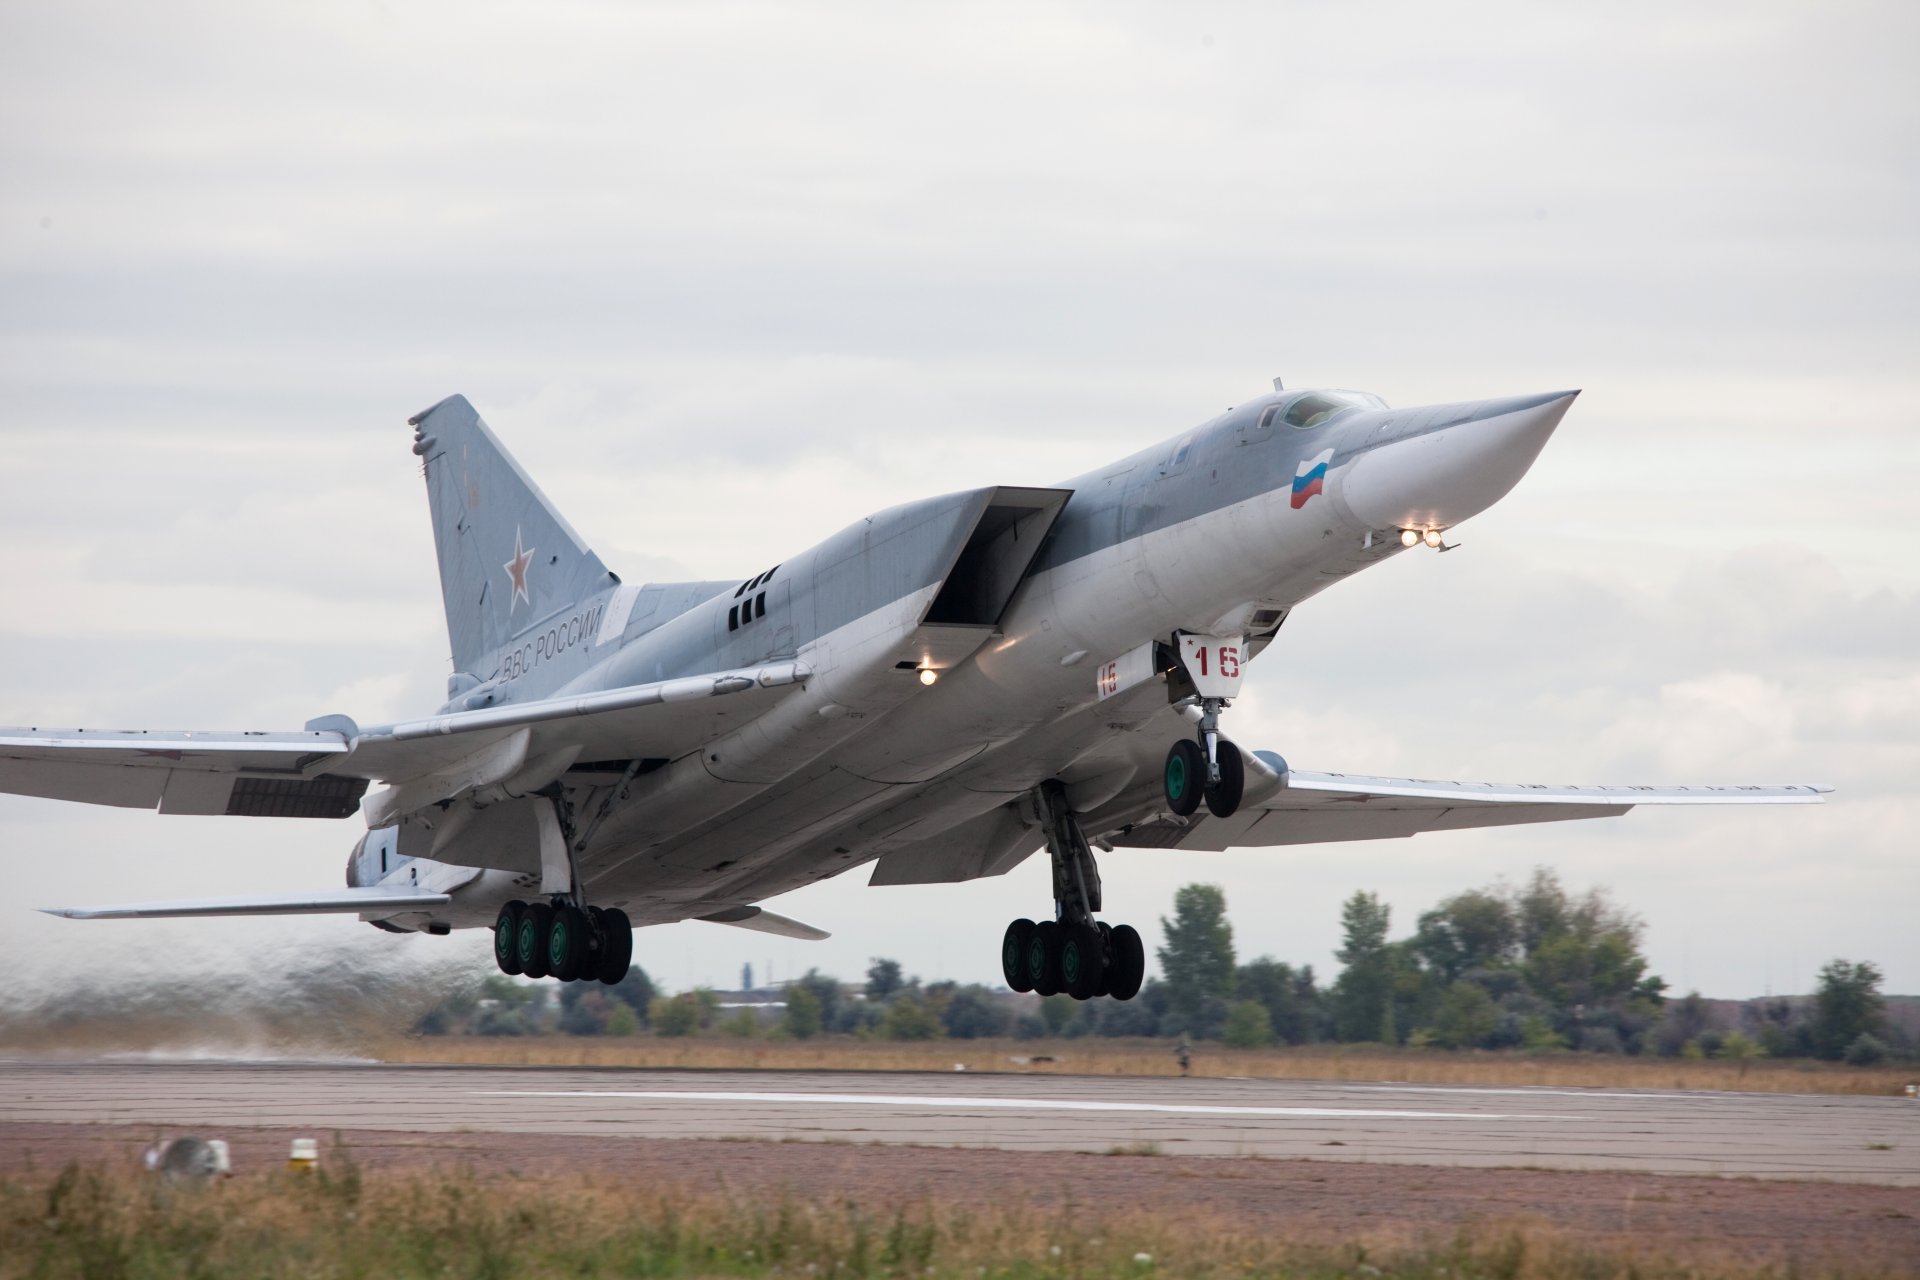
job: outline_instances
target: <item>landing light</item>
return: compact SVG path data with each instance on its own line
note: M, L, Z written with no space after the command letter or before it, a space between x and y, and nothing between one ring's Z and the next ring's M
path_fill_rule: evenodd
M1403 546L1410 547L1417 545L1420 540L1420 535L1417 531L1410 529L1403 529L1400 538Z
M930 686L936 683L940 674L933 668L922 668L919 672L920 683L924 686Z
M1422 536L1426 545L1431 548L1439 548L1443 542L1443 531L1436 529L1427 529Z

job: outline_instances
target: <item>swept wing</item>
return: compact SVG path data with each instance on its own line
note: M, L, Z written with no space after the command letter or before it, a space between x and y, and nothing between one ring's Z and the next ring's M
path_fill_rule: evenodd
M733 724L756 713L811 674L803 664L791 661L632 686L612 691L511 704L362 729L342 716L314 721L303 731L224 733L181 731L0 728L0 793L192 814L339 818L354 814L370 780L402 782L446 769L524 730L529 737L514 754L526 758L579 747L577 759L673 758L692 750Z
M1112 831L1108 837L1115 845L1211 850L1399 838L1430 832L1619 816L1640 805L1808 804L1822 802L1832 788L1822 785L1563 786L1413 779L1289 770L1276 753L1253 753L1281 785L1224 820L1202 810L1183 822L1162 816Z
M403 911L444 905L451 901L449 894L372 887L322 890L315 892L171 900L104 906L41 909L44 913L71 919L114 919L254 915L273 915Z

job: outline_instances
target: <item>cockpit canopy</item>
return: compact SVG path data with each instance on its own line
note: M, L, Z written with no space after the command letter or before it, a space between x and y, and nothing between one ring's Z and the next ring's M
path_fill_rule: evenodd
M1300 429L1314 428L1346 412L1364 408L1384 409L1388 407L1383 399L1370 393L1339 390L1302 391L1268 408L1262 415L1259 425L1264 428L1272 425L1276 418L1290 426Z

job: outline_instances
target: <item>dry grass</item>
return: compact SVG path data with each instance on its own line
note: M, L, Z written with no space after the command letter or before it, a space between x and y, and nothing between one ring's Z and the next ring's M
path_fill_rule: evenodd
M806 1041L639 1037L629 1039L556 1036L532 1038L412 1037L379 1042L371 1055L387 1062L517 1066L945 1072L955 1071L1159 1077L1179 1074L1171 1046L1157 1041L1085 1039L1049 1041L959 1040L908 1043L835 1039ZM1344 1046L1235 1051L1204 1043L1194 1049L1192 1068L1195 1076L1472 1085L1524 1085L1866 1095L1898 1095L1920 1072L1915 1065L1861 1068L1801 1060L1739 1063L1569 1054L1536 1055Z
M1069 1278L1106 1276L1159 1277L1501 1277L1505 1280L1570 1280L1617 1276L1735 1280L1763 1277L1877 1277L1911 1273L1882 1261L1743 1260L1696 1238L1585 1237L1527 1222L1485 1223L1417 1236L1385 1226L1341 1241L1277 1238L1207 1214L1076 1209L962 1208L931 1201L881 1211L835 1196L697 1195L593 1179L497 1177L482 1182L470 1173L368 1174L336 1160L331 1173L245 1177L203 1188L171 1188L152 1177L71 1166L55 1177L0 1179L0 1277L404 1277L689 1276Z

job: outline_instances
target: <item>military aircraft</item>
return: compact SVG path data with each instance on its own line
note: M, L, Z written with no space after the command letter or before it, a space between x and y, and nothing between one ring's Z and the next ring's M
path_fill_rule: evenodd
M390 932L492 927L498 966L509 974L615 983L628 972L635 926L697 919L808 939L827 935L758 905L767 898L872 863L872 885L947 883L1003 874L1043 846L1052 860L1052 914L1006 927L1001 961L1013 990L1130 999L1143 980L1143 943L1133 927L1105 924L1095 850L1298 845L1623 814L1636 805L1818 803L1827 786L1539 786L1389 778L1297 770L1275 751L1242 749L1223 732L1230 703L1293 609L1344 578L1396 555L1448 549L1448 530L1502 498L1528 469L1579 393L1569 391L1396 410L1369 393L1275 389L1188 431L1051 488L993 486L930 498L865 516L825 541L737 580L625 583L590 550L460 395L410 418L426 482L454 666L444 705L427 717L371 727L331 714L294 733L0 729L0 791L185 814L366 820L342 889L54 910L74 918L347 912Z

